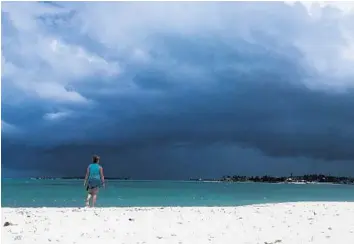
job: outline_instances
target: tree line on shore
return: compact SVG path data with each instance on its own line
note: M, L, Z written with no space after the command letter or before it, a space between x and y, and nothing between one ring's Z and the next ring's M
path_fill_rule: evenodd
M296 176L284 177L286 176L279 177L264 175L266 176L251 176L251 177L235 175L233 176L223 176L221 180L221 181L238 182L244 182L248 181L255 182L267 182L271 183L290 182L297 182L312 183L310 182L316 183L314 182L323 183L328 183L349 184L353 184L354 182L354 178L352 177L341 177L319 174L308 174L310 175Z
M283 176L279 177L266 175L264 176L241 176L237 175L231 176L224 176L220 179L201 179L203 178L189 179L192 181L201 181L236 182L253 182L276 183L289 183L293 182L294 183L298 182L305 183L325 183L348 184L354 184L354 177L340 177L328 175L318 174L307 174L309 175L297 176L292 175L288 177ZM85 179L81 176L75 177L49 177L44 176L40 177L35 177L35 179ZM129 177L104 177L108 180L133 180Z

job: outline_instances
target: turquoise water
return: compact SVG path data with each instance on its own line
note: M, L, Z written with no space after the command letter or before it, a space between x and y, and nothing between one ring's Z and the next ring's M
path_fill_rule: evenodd
M264 203L269 203L293 201L354 201L354 186L350 185L309 184L305 185L283 184L245 183L185 182L181 181L106 181L106 188L100 191L97 205L103 207L126 206L231 206ZM86 193L84 189L82 180L24 180L2 179L2 207L76 207L83 206Z

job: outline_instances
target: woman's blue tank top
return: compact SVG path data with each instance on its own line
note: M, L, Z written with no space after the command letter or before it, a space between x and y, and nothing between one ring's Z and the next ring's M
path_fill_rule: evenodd
M100 165L96 163L93 163L89 165L89 177L87 178L92 179L100 179Z

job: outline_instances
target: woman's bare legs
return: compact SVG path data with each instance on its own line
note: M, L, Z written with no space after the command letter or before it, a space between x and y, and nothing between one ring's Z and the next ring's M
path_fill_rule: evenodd
M94 207L97 199L98 188L95 188L91 190L90 193L90 199L92 195L92 198L91 207Z
M90 205L91 194L89 193L88 193L86 201L86 207L89 207Z
M97 194L95 193L92 198L92 207L94 207L97 199Z

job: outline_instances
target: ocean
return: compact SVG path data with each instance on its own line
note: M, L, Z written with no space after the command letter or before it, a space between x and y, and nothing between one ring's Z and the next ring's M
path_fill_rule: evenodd
M252 204L269 203L307 201L354 201L354 185L314 184L280 184L258 183L236 183L214 182L172 181L130 181L108 180L106 183L106 188L100 190L97 205L97 207L124 207L128 206L135 207L162 206L235 206ZM2 179L2 186L1 203L2 207L83 207L86 194L83 184L83 180L62 180Z

